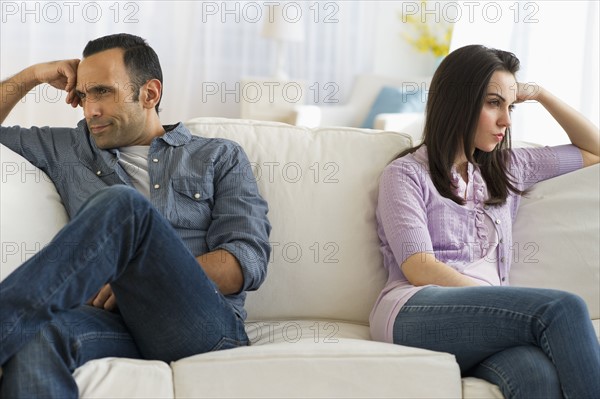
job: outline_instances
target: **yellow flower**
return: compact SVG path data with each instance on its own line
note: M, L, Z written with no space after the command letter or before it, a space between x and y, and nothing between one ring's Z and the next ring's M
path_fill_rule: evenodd
M411 27L414 35L403 33L402 34L406 41L414 47L417 51L425 53L430 52L436 57L444 56L448 54L449 50L449 46L453 28L452 24L443 20L436 22L431 22L426 19L432 15L432 13L426 13L424 22L418 17L413 14L407 15L400 14L400 19ZM426 0L421 1L421 10L424 10L426 6Z

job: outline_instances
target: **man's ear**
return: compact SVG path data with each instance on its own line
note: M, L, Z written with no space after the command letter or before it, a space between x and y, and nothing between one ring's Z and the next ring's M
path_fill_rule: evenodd
M162 86L161 82L157 79L151 79L141 88L140 99L144 108L150 109L155 108L156 104L160 101L162 93Z

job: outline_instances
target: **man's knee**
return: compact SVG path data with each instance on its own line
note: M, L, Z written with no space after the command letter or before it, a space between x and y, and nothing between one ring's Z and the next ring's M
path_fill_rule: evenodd
M20 361L29 362L29 361L50 356L58 353L65 355L70 346L70 334L68 326L64 325L59 321L53 321L34 331L22 331L22 339L28 341L24 346L14 357Z
M112 207L116 207L120 209L126 208L139 209L150 205L149 201L140 193L134 188L124 185L114 185L103 189L91 196L86 204L81 208L100 207L106 211Z
M116 185L110 186L101 190L93 196L100 197L104 199L112 199L116 198L121 199L137 201L146 201L145 197L137 190L129 186L120 184Z

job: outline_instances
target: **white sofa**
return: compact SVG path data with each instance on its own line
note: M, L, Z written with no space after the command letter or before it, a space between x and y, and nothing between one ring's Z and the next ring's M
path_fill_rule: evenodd
M247 328L253 346L199 355L169 363L113 358L91 361L74 372L83 397L95 398L122 397L182 398L219 397L313 397L502 398L498 388L480 380L461 377L453 355L370 341L368 320L370 310L386 279L375 230L375 209L379 176L385 165L412 142L405 134L348 128L311 129L277 123L200 117L186 123L196 135L234 139L246 149L262 195L268 200L273 228L270 240L273 246L267 280L258 291L250 293L247 301L248 317ZM600 318L599 211L599 166L595 166L538 184L522 204L514 229L514 264L511 278L515 285L562 288L580 294L586 301L597 327ZM2 263L0 273L2 279L45 244L68 219L49 178L12 152L2 147L1 216Z

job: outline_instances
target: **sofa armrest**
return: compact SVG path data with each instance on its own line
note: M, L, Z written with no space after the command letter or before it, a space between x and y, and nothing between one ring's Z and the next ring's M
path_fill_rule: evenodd
M357 127L357 118L356 113L357 111L353 105L348 104L346 105L333 105L329 106L307 105L300 105L294 108L294 120L293 124L298 126L315 127L332 126Z
M311 127L311 128L320 126L321 120L321 107L313 105L301 105L294 107L293 112L291 123L296 126L300 126Z

